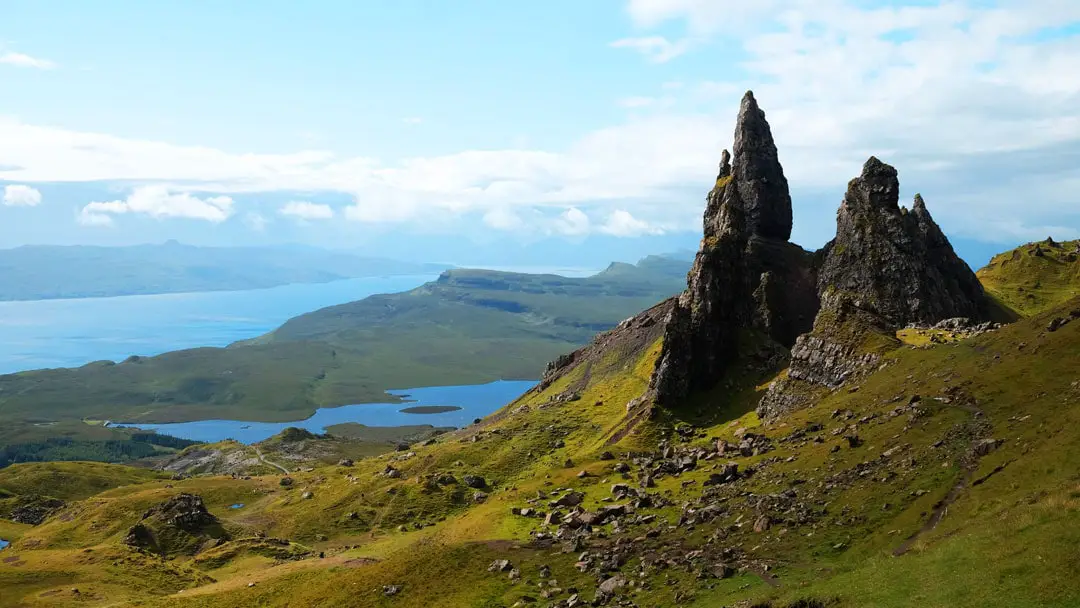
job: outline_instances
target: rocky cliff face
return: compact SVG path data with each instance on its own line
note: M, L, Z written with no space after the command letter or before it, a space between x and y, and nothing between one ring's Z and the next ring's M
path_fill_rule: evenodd
M987 302L981 285L973 272L955 253L951 245L931 216L921 196L917 194L911 211L898 205L899 182L895 168L872 156L864 165L861 175L850 182L837 216L837 236L826 248L825 258L818 281L821 293L836 292L836 297L852 299L859 308L877 315L892 325L903 326L910 323L931 324L946 318L963 317L980 320L988 315Z
M989 303L974 273L958 256L931 216L921 196L917 195L911 211L898 205L899 184L896 169L872 156L864 165L860 176L852 180L837 214L837 237L823 249L824 260L817 281L822 304L812 332L798 338L792 349L788 376L772 384L758 408L758 415L768 420L808 404L816 387L833 388L877 364L881 353L896 346L895 330L910 324L930 325L948 318L962 317L977 322L989 318Z
M769 126L751 91L743 97L735 131L734 160L724 151L716 184L708 196L703 222L704 239L688 277L688 288L677 300L667 320L662 353L650 385L658 403L671 405L694 391L712 387L738 352L741 332L750 328L758 328L789 347L799 333L808 330L818 306L811 255L788 241L793 223L790 195Z
M709 389L738 355L747 332L756 332L791 350L791 364L785 380L775 383L758 412L768 418L801 406L805 400L794 396L797 382L819 387L833 387L877 362L879 351L895 346L895 330L910 323L931 324L955 316L984 321L989 315L988 301L974 273L959 259L918 195L910 211L898 205L899 184L896 169L871 156L859 177L851 181L838 213L836 238L814 255L789 242L792 225L791 199L769 125L750 91L743 98L736 127L733 161L725 150L716 184L708 196L703 225L704 238L688 278L688 288L674 304L666 323L663 349L650 385L656 400L660 405L675 404L694 391Z

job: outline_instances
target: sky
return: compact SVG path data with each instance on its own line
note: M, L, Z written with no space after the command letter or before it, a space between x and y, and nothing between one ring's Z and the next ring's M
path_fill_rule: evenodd
M796 207L793 240L812 250L830 239L845 186L871 154L898 167L904 198L919 193L968 263L981 265L991 254L1030 240L1080 238L1080 3L1073 0L753 0L350 1L214 0L119 1L0 0L0 248L31 244L134 244L174 239L198 245L304 244L449 263L590 264L697 247L705 195L714 180L721 149L730 148L739 99L752 88L771 124Z

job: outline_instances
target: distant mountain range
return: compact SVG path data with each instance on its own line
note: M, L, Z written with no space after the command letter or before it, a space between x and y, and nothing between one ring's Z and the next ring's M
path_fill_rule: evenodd
M166 243L119 247L79 246L26 246L0 251L0 300L25 300L94 297L146 294L255 289L294 283L319 283L357 277L439 273L451 265L407 262L304 247L197 247L170 241Z

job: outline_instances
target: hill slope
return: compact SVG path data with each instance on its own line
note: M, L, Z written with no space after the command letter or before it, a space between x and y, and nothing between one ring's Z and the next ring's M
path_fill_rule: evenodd
M995 256L987 266L979 270L977 274L989 293L1013 309L1025 315L1035 314L1060 305L1072 298L1080 295L1080 241L1057 242L1049 239L1042 242L1029 244Z
M641 606L728 605L740 599L835 601L837 606L1026 606L1069 606L1080 598L1073 550L1080 511L1076 481L1080 392L1073 355L1080 344L1080 321L1047 333L1044 326L1063 309L964 341L926 348L904 347L888 355L879 371L776 424L764 427L752 412L767 370L754 355L734 367L724 387L652 416L625 405L645 390L658 351L657 312L602 338L548 378L548 383L478 426L396 455L295 473L288 488L274 476L244 480L209 477L127 486L64 510L41 526L22 530L0 565L4 605L159 599L160 605L383 605L385 584L398 588L392 602L401 606L511 605L527 596L566 602L573 588L590 601L603 581ZM180 492L198 493L236 539L202 556L152 563L124 545L123 537L144 510ZM301 560L251 552L257 534L287 539L308 552ZM540 515L515 515L510 507L563 512L550 527ZM521 578L487 567L504 558ZM483 477L483 488L466 488L466 474ZM151 589L131 577L154 577ZM584 507L550 507L554 499Z

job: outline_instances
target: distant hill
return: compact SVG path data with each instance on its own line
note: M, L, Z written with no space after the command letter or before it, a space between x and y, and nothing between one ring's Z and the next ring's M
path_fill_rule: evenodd
M977 275L989 293L1003 303L1026 317L1060 305L1080 295L1080 240L1059 242L1048 239L1038 243L1031 243L994 256L988 265L978 271Z
M270 334L224 348L201 348L170 352L154 357L132 357L121 363L97 362L73 369L38 370L0 377L0 436L0 445L44 440L57 435L98 440L111 439L113 430L82 423L82 419L133 422L169 422L216 418L291 422L309 416L319 407L394 400L384 390L428 386L483 383L501 379L534 379L540 377L546 362L589 341L596 334L682 290L689 264L651 255L637 265L615 264L592 277L580 278L465 269L447 270L436 280L404 293L381 295L300 315Z
M117 296L124 295L255 289L294 283L318 283L356 277L434 273L447 269L449 265L416 263L361 256L306 247L196 247L170 241L163 244L116 247L81 246L26 246L0 251L0 301Z

